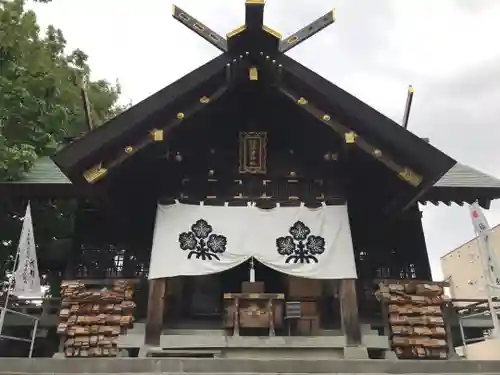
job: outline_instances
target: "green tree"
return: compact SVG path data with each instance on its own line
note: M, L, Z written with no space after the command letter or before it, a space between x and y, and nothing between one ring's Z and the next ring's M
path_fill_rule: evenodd
M30 169L37 158L51 155L62 146L67 137L78 136L86 131L81 81L87 81L87 92L91 106L91 115L94 126L98 126L124 109L117 104L120 94L120 86L103 80L91 81L87 55L79 49L66 53L66 41L61 30L51 25L44 33L40 32L35 13L25 9L25 0L0 0L0 182L19 179ZM32 202L36 241L39 251L41 273L52 280L51 262L44 258L44 250L56 239L71 236L75 202L65 201L38 202ZM0 281L5 272L12 268L26 202L0 197ZM42 3L51 0L37 0Z
M90 69L87 63L88 57L83 51L77 49L69 53L65 53L66 43L62 31L50 25L45 34L41 34L34 11L25 11L23 0L0 0L0 181L17 179L30 169L37 157L52 155L66 137L76 135L85 131L81 87L82 80L90 81L87 88L94 124L99 125L122 109L116 104L120 94L119 84L113 85L103 80L94 82L89 80Z

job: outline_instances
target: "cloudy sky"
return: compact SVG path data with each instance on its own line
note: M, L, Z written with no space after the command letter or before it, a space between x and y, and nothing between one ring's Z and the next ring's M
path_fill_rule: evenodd
M337 23L290 52L291 56L398 122L402 119L408 85L412 84L416 90L410 121L410 130L423 137L429 137L433 144L461 162L500 177L500 45L496 36L500 35L500 0L267 0L265 23L286 36L335 7L337 11ZM31 5L36 11L42 28L52 24L62 29L70 47L83 49L89 56L94 78L118 79L124 88L124 101L136 103L219 54L216 49L171 18L171 1L161 0L54 0L51 4ZM435 280L442 278L438 257L474 237L467 208L442 206L423 207L425 231ZM244 0L176 0L176 4L222 35L244 23ZM500 203L495 203L486 215L492 225L500 223Z

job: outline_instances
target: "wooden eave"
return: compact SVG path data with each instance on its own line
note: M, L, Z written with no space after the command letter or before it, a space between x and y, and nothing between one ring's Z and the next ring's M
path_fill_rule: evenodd
M224 80L224 73L227 63L227 58L224 54L215 58L204 65L130 108L93 131L56 153L52 158L59 168L71 181L76 182L82 181L81 174L85 169L92 167L93 163L97 163L109 150L124 147L125 139L141 131L145 133L153 129L151 122L162 122L158 115L168 113L169 108L173 114L176 110L182 111L187 98L195 99L199 94L200 88L211 81L220 79L222 84ZM151 127L143 129L140 127Z
M434 204L441 202L449 205L453 202L461 205L465 203L470 204L476 201L484 208L488 209L492 200L500 198L500 180L479 170L457 162L440 180L435 183L433 187L422 196L419 202L423 204L430 202Z
M489 209L492 201L500 198L500 188L482 187L478 187L474 188L470 187L436 187L434 186L422 195L418 200L419 203L424 204L430 203L437 205L443 203L449 206L452 202L461 206L464 204L471 204L475 202L478 202L480 206L486 209Z

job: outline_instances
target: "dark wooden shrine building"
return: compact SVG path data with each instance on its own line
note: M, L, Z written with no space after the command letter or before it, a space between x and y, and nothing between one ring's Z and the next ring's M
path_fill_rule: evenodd
M178 200L191 203L203 201L205 205L245 205L250 201L262 207L305 204L310 207L347 201L359 280L342 280L340 284L341 313L348 344L360 343L359 321L371 314L366 301L373 299L373 280L383 278L432 280L418 203L470 203L477 200L487 209L491 200L500 197L500 181L461 164L393 121L286 55L287 51L334 22L334 13L330 12L291 36L284 38L263 24L264 1L246 0L246 23L223 37L175 6L173 17L221 50L222 54L56 153L51 159L41 159L26 180L2 186L2 190L35 198L77 198L78 204L74 237L65 264L67 278L92 279L127 278L145 280L147 276L157 203ZM146 293L136 293L139 305L148 305L145 341L158 346L161 324L175 321L191 312L189 302L177 300L163 319L165 280L152 280L149 284L149 302ZM192 295L197 284L188 280L183 285L184 296ZM239 284L219 286L218 292L238 292ZM274 284L275 292L286 292Z

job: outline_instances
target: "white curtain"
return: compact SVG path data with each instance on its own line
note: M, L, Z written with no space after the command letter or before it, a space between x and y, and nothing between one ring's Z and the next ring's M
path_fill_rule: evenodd
M204 275L221 272L236 266L252 257L269 267L283 273L295 276L318 279L340 279L357 277L347 209L345 205L325 206L315 209L304 207L281 207L265 210L254 207L232 207L189 205L177 203L169 206L158 205L149 274L150 279L180 276Z

